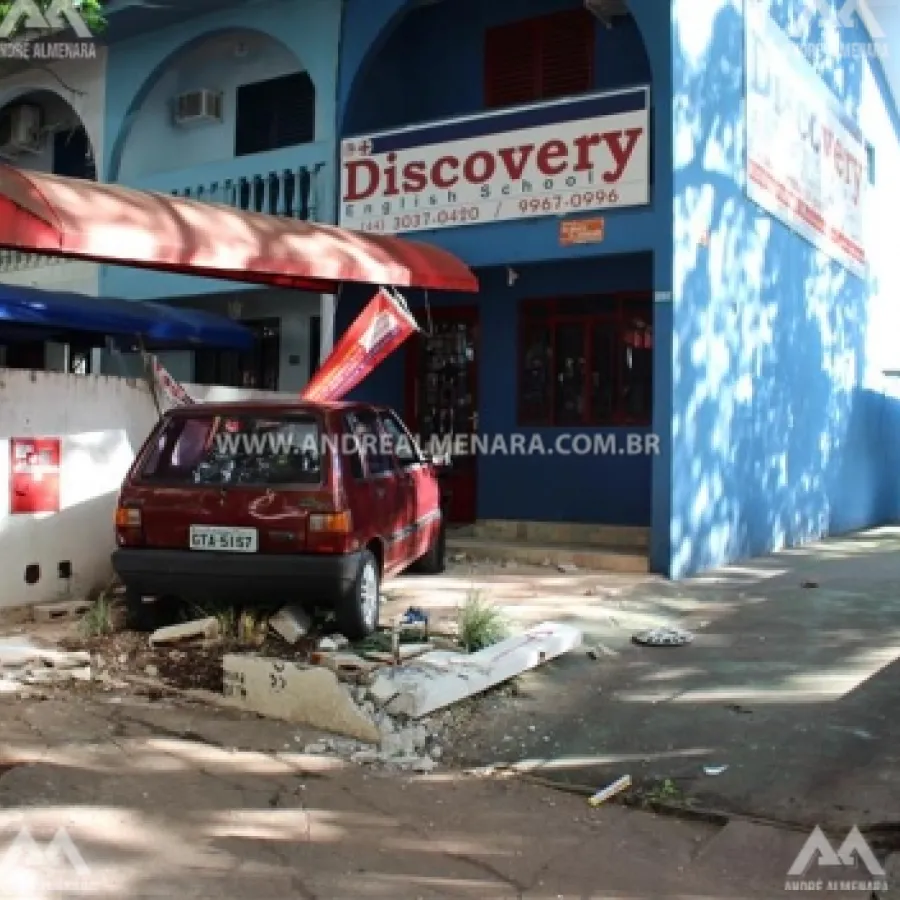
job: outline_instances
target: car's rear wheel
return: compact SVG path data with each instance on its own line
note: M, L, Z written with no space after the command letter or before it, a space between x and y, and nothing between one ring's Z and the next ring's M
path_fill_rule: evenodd
M370 550L364 550L361 555L357 575L349 589L339 598L335 608L336 623L340 633L352 641L362 640L376 631L378 625L380 606L380 574L378 562Z
M446 532L444 523L442 522L438 531L434 537L427 553L414 564L413 570L422 574L442 574L446 568Z
M173 624L177 621L179 605L177 598L171 597L163 597L146 601L139 593L128 590L125 597L126 615L126 627L130 630L141 632L151 632L163 627Z

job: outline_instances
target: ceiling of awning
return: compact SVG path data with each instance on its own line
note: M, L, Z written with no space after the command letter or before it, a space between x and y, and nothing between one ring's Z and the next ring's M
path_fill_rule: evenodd
M40 332L42 339L71 334L135 338L140 337L148 349L186 349L202 346L242 350L252 349L255 335L247 328L226 318L202 311L171 307L161 304L104 297L94 297L75 293L50 291L0 284L0 339L24 340Z
M364 234L325 225L237 210L231 207L24 170L0 164L0 247L177 273L331 293L344 281L399 287L471 292L478 291L478 280L463 262L437 247L396 237Z

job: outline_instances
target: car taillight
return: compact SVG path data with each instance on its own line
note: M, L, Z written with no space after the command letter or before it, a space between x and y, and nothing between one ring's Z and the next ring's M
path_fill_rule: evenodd
M136 508L119 506L116 510L115 517L115 523L117 542L120 546L135 545L143 542L143 535L141 509Z
M324 553L346 553L355 549L352 536L352 517L349 510L331 513L315 513L310 515L308 522L308 549L313 552Z
M310 534L333 534L346 535L352 533L352 519L350 510L325 514L310 514L308 527Z

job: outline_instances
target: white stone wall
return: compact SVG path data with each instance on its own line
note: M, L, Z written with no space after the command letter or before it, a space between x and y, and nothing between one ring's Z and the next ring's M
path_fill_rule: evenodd
M106 583L112 574L109 559L115 546L113 522L115 505L121 481L158 417L150 392L144 381L104 376L78 376L59 373L0 369L0 609L82 596L88 589ZM54 514L10 515L10 438L61 438L60 511ZM198 400L224 400L266 396L262 392L185 385L189 393ZM30 565L40 566L40 580L31 586L25 582L25 568ZM70 562L73 574L70 584L58 577L59 563Z

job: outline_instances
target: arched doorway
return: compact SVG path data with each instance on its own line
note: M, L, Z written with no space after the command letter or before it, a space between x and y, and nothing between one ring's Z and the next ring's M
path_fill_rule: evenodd
M49 90L36 90L21 94L0 108L0 160L17 167L90 180L96 180L97 172L95 152L85 126L77 112L63 97Z

